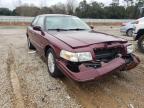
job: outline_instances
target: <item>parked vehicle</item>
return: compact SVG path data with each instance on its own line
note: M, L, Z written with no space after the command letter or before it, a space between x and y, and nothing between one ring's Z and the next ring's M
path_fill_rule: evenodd
M49 74L54 77L59 77L63 75L63 74L72 79L76 81L83 82L93 80L100 77L112 72L116 70L129 70L137 66L140 62L138 58L133 53L132 55L133 50L132 45L127 42L127 41L117 37L103 33L92 30L89 26L77 17L68 15L50 14L46 15L42 15L38 16L33 20L32 25L28 27L27 32L28 47L31 49L35 48L39 53L40 54L46 58L48 69Z
M134 35L134 40L137 41L138 48L143 54L144 52L144 17L141 18L136 21L137 23L135 25L134 32L133 37Z
M122 23L120 30L120 32L124 35L132 37L134 28L135 21L133 21L126 23Z

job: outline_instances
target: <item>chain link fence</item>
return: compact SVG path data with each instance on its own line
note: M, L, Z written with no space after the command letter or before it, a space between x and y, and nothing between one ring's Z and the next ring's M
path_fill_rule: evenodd
M0 16L0 22L10 22L8 23L15 22L29 22L30 23L33 19L35 17L30 17L16 16Z
M0 16L0 23L11 23L9 24L14 23L28 23L33 22L31 21L35 18L34 17L30 17L16 16ZM109 23L119 23L133 21L132 19L81 19L87 23L92 24L103 23L103 24L107 23L111 24Z

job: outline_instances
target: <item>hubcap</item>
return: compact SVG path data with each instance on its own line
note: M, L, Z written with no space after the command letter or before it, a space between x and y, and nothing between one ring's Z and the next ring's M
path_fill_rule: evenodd
M131 36L132 36L133 32L132 30L129 30L128 35Z
M54 57L53 57L52 53L49 53L48 56L48 66L50 73L53 73L55 69Z

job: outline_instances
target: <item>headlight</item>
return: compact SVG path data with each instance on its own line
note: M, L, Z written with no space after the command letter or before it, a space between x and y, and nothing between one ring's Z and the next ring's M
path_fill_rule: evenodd
M134 46L132 45L128 45L127 48L127 54L129 54L133 52L134 50Z
M89 52L85 52L75 53L63 50L60 52L60 57L61 57L67 60L74 62L78 62L91 61L92 59L91 53Z

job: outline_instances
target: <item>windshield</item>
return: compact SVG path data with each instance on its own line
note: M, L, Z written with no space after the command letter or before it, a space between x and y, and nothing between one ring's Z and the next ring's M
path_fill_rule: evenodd
M90 27L80 19L78 17L70 16L50 16L46 18L46 29L49 30L63 29L64 30L90 30Z

